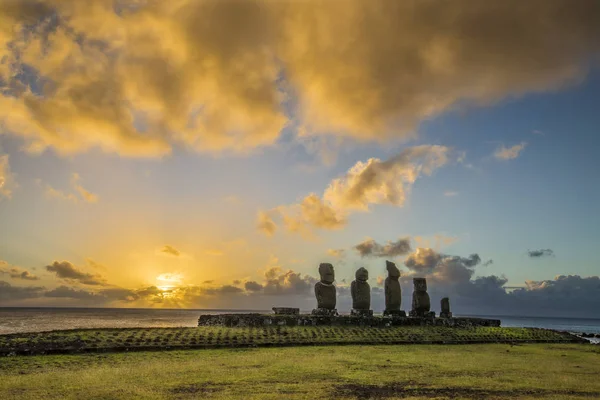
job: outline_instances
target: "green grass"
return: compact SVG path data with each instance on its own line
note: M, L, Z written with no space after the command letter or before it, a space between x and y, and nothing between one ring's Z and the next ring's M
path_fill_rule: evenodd
M477 344L465 346L424 345L397 346L391 345L290 347L286 348L224 349L97 354L0 357L0 399L160 399L169 398L190 399L194 398L227 399L359 399L364 398L405 399L457 398L474 399L565 399L600 398L600 348L592 345L576 344Z
M246 347L335 344L388 344L417 343L465 343L530 342L566 342L577 340L574 336L544 329L483 327L465 328L435 327L427 326L375 328L328 326L295 327L277 326L278 327L242 328L214 327L179 328L91 329L0 335L0 355L25 354L58 354L62 353L175 349L233 347Z

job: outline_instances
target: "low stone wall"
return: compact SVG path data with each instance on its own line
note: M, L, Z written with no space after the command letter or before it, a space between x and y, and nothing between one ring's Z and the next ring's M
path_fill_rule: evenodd
M480 326L499 327L502 321L494 319L472 318L421 318L384 316L362 317L344 315L332 317L318 316L308 314L294 315L284 315L262 314L221 314L201 315L198 321L198 326L218 326L237 327L278 325L283 326L311 326L320 325L343 326L366 326L379 327L402 326L437 326L460 327L471 327Z

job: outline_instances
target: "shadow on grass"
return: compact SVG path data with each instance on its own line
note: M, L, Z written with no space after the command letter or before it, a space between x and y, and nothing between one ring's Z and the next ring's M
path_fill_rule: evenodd
M452 399L457 398L478 399L493 398L520 398L524 396L539 398L551 396L565 396L587 398L600 398L600 392L588 392L568 390L525 389L505 390L483 389L474 388L456 387L431 388L420 385L414 382L406 382L404 383L395 383L387 385L371 385L351 384L335 385L331 393L331 398L342 397L353 397L357 399L381 399L393 397L396 398L410 398L414 397L427 398L438 398L440 397Z

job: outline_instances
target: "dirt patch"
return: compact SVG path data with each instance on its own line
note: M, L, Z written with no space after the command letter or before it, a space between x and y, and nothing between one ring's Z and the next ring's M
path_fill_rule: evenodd
M357 399L383 399L392 397L397 398L404 398L419 397L423 398L472 399L481 399L520 398L524 396L543 398L549 396L571 396L585 398L600 398L600 392L585 392L565 390L524 389L514 390L501 390L455 387L432 388L416 384L411 383L398 383L380 386L374 385L347 384L335 386L331 397L353 397Z
M202 395L208 395L216 393L224 390L224 384L217 384L210 382L206 382L204 383L194 384L190 384L178 386L170 389L170 393L177 395L195 395L193 396Z

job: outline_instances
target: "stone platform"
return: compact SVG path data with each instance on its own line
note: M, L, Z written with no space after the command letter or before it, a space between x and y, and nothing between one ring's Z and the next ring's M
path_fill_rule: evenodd
M468 327L484 326L491 327L499 327L502 321L494 319L472 318L443 318L427 317L423 318L409 317L377 316L360 317L351 315L329 316L312 315L308 314L290 315L260 314L256 312L246 314L217 314L201 315L198 321L198 326L257 327L274 325L285 326L314 326L319 325L342 326L364 326L379 327L402 326L431 326Z

